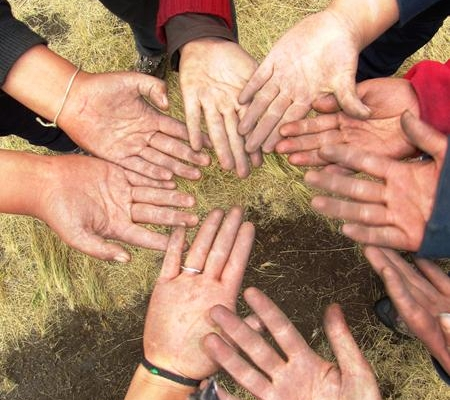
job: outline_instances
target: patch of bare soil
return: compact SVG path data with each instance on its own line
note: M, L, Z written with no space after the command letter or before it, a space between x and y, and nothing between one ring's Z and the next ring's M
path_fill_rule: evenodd
M314 346L320 343L323 337L321 320L324 308L332 302L339 302L343 307L348 322L357 336L364 336L363 326L373 318L372 308L373 302L379 295L379 283L365 261L359 257L354 243L337 233L332 233L328 225L312 216L300 216L297 221L279 221L268 226L258 226L258 215L250 215L250 219L257 224L257 234L255 247L243 287L254 285L265 291L285 312L295 323L307 340ZM7 356L7 377L18 384L14 391L0 398L6 400L45 400L49 399L66 400L122 400L133 371L141 357L141 337L147 299L143 299L140 305L132 310L106 317L90 312L79 312L67 314L64 326L59 326L43 338L30 338ZM240 302L241 312L246 307Z

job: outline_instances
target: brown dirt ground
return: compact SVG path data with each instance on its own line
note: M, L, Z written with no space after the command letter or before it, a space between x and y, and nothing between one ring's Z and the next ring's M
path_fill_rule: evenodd
M322 343L321 317L326 306L335 300L342 305L348 321L357 338L367 343L371 339L360 335L365 332L361 327L373 320L372 304L380 294L380 284L364 260L358 254L355 244L337 233L333 233L327 224L312 216L302 216L296 221L278 221L268 226L260 226L258 215L252 214L248 218L257 224L256 244L243 287L254 285L265 291L286 313L295 323L307 340L314 346ZM141 335L147 299L142 299L138 307L105 317L89 311L67 312L64 325L60 324L43 338L37 336L29 338L8 355L6 375L18 385L15 390L0 399L9 400L46 400L50 399L105 400L122 399L135 366L141 356ZM385 395L389 394L389 382L383 382L382 387ZM243 304L240 304L241 311L245 312Z

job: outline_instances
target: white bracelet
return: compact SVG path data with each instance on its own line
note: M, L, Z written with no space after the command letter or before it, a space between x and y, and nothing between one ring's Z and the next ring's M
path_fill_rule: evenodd
M36 117L36 121L45 127L50 127L57 128L57 120L61 113L68 96L74 81L77 75L80 71L81 70L81 66L79 66L70 79L61 104L59 109L55 117L52 122L47 122L43 121L40 117Z

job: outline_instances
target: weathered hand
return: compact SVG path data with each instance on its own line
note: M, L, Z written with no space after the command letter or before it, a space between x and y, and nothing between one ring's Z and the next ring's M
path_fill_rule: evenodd
M247 106L239 104L238 97L241 91L257 67L257 63L239 44L219 38L201 38L188 43L181 49L180 70L180 84L184 102L187 126L191 145L193 149L199 151L202 147L202 135L200 126L202 110L204 115L210 139L216 152L221 166L226 170L235 170L239 177L244 178L250 174L250 162L257 167L263 162L259 150L255 149L250 156L250 160L244 149L245 139L237 133L239 118L245 113Z
M280 356L263 338L229 310L222 306L215 306L210 313L212 319L241 349L265 375L247 362L217 334L209 334L204 341L205 347L212 358L226 370L241 385L261 400L277 399L290 400L376 400L381 399L373 372L353 339L339 306L333 305L328 308L324 321L325 331L337 359L338 366L323 359L314 352L286 316L269 298L256 288L249 288L243 293L246 301L263 322L284 354L284 357ZM232 398L226 396L221 399Z
M239 291L253 242L254 228L250 222L242 223L243 212L239 207L233 207L222 223L224 212L218 209L211 212L201 227L187 255L183 266L203 271L199 274L181 270L184 239L184 229L177 229L171 237L161 273L153 292L146 319L144 334L144 352L147 359L159 367L180 375L196 379L203 379L216 371L217 367L207 356L201 347L201 338L214 330L208 315L209 309L216 304L220 304L234 312Z
M367 246L364 252L376 273L382 278L389 296L401 318L416 337L421 340L430 352L440 363L446 371L450 373L450 351L448 347L446 338L447 334L445 330L441 328L440 319L440 314L450 312L450 278L433 262L423 259L417 259L414 264L418 271L401 257L398 253L392 250Z
M322 148L319 155L328 162L356 171L361 171L381 180L377 182L326 171L309 171L305 176L305 181L313 186L350 199L346 200L331 197L318 196L312 199L312 206L320 212L331 217L351 221L343 225L342 232L349 237L362 243L413 251L417 251L422 243L426 224L430 217L434 203L439 179L447 148L447 137L414 117L406 111L401 118L402 126L411 143L431 156L431 160L411 162L403 162L361 151L360 149L346 145L327 146Z
M49 157L50 171L43 179L42 188L37 209L36 216L46 222L67 244L91 256L105 260L129 261L130 256L120 244L108 242L104 239L114 239L133 245L160 250L166 250L168 237L144 228L137 223L149 223L161 225L180 225L195 226L198 222L196 215L174 210L168 207L192 207L196 201L193 197L176 191L172 182L160 183L108 162L93 157L75 156L67 156Z
M94 74L80 72L76 78L59 120L60 125L78 145L90 153L148 177L161 180L170 180L174 174L189 179L198 179L201 175L200 171L192 166L184 164L180 160L186 161L201 166L207 166L210 161L206 154L196 153L184 141L189 139L186 128L182 123L159 112L153 105L161 109L168 109L165 83L153 77L133 72ZM151 104L146 101L145 96Z
M413 155L416 149L409 141L401 126L400 119L403 112L408 109L417 117L420 113L418 100L413 88L408 80L396 78L379 78L365 81L357 85L357 92L362 101L371 109L372 113L369 119L362 120L349 116L342 111L338 111L339 107L333 96L314 103L314 107L317 111L329 113L312 118L307 118L284 125L280 129L280 134L287 138L278 143L276 149L278 153L289 154L289 162L294 165L306 165L313 166L326 165L328 162L319 157L319 151L322 146L338 144L348 144L373 154L399 159Z
M245 149L251 153L263 144L263 152L272 152L280 139L279 127L283 124L301 119L310 111L313 102L331 93L335 95L341 107L350 115L360 118L369 116L369 109L361 103L356 94L355 79L359 50L356 34L346 20L329 9L307 17L299 22L284 35L275 45L250 80L239 97L240 104L252 103L239 125L239 132L244 135L249 135Z

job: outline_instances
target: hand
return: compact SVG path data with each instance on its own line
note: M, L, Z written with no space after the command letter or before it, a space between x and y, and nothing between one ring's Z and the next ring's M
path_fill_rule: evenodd
M335 95L340 105L348 114L358 118L367 118L371 111L361 103L356 94L355 79L359 49L359 39L346 19L328 10L307 17L295 25L276 43L266 58L245 87L239 98L240 104L252 103L239 125L239 132L244 135L249 135L246 146L247 152L253 152L263 143L263 151L267 153L272 152L280 139L279 127L285 123L301 119L310 111L313 102L331 93Z
M133 72L94 74L80 72L75 80L59 119L60 126L78 145L92 154L153 179L170 180L174 174L187 179L199 179L201 175L200 170L179 161L183 160L201 166L208 166L210 161L208 155L194 152L183 140L189 140L184 124L157 111L153 106L166 110L168 106L165 83L156 78ZM144 96L152 103L145 101Z
M50 157L50 172L45 176L46 180L42 184L42 192L39 197L40 204L37 208L36 216L46 222L61 238L65 242L75 249L99 259L126 262L131 258L129 254L120 244L107 242L105 239L119 240L129 244L157 250L165 250L168 240L167 236L146 229L137 223L148 223L162 225L180 225L195 226L199 219L194 215L185 212L173 210L168 207L192 207L196 202L192 196L175 191L173 182L164 182L160 183L102 160L90 156L66 156Z
M237 133L239 118L243 116L247 107L238 103L238 97L241 91L257 67L257 63L239 44L219 38L202 38L188 43L181 49L180 70L180 84L185 107L186 120L191 145L194 150L199 151L202 147L202 135L200 125L202 108L204 114L210 138L221 166L226 170L235 170L239 177L244 178L250 174L250 161L255 166L261 165L262 159L259 150L255 150L248 157L244 149L245 139Z
M352 239L362 243L413 251L417 251L422 243L426 224L430 218L435 198L438 183L447 148L447 137L414 117L406 111L401 118L402 127L412 144L430 155L432 160L413 162L403 162L361 151L357 148L344 145L328 146L321 149L319 156L329 162L337 164L342 167L369 174L383 182L377 182L349 177L325 171L309 171L305 176L305 181L313 186L350 199L344 200L331 197L316 196L312 201L313 208L330 217L352 221L343 225L342 232Z
M215 306L210 313L212 319L242 350L265 375L260 372L241 357L237 351L216 334L210 334L205 338L204 343L209 355L229 373L241 385L261 400L277 399L290 400L353 400L377 400L381 399L373 372L355 342L345 321L339 306L333 305L327 309L324 321L324 328L337 359L338 366L324 360L311 349L295 327L276 305L265 295L255 288L248 288L244 294L246 301L263 322L284 354L284 357L280 356L260 335L223 306ZM228 399L225 395L222 400Z
M441 314L450 312L450 278L433 262L423 259L416 259L415 264L417 271L396 252L392 250L373 247L366 247L364 253L375 271L382 279L388 294L402 320L406 323L409 329L418 339L422 341L429 351L440 363L446 371L450 374L450 351L447 345L446 330L441 328Z
M357 85L357 92L362 101L371 109L372 113L369 119L362 120L346 115L343 111L337 111L339 107L333 95L315 103L314 107L317 111L329 113L312 118L308 118L287 124L280 128L280 134L288 138L279 142L276 148L278 153L289 154L289 162L293 165L320 166L328 163L319 156L319 150L325 145L348 144L364 151L397 159L413 156L416 150L401 127L400 118L403 112L408 109L416 116L420 115L418 99L413 88L408 80L396 78L369 79ZM395 97L391 95L395 92Z
M177 229L171 237L161 273L153 292L146 318L144 333L144 352L147 359L157 366L183 376L200 380L214 373L218 368L207 356L201 347L200 338L214 330L207 312L214 304L220 304L234 312L238 295L254 238L254 227L250 222L242 223L243 210L235 206L229 213L221 225L224 214L222 210L217 209L211 212L201 227L187 255L184 266L203 271L199 274L181 270L184 239L184 229Z

